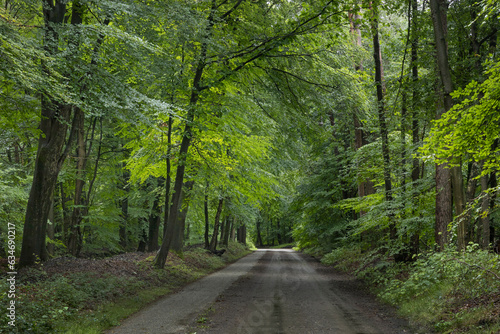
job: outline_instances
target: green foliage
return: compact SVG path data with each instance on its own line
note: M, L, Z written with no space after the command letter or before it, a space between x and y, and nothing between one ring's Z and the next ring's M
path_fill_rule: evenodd
M434 126L422 150L423 155L432 155L438 161L443 161L453 157L463 156L468 160L473 160L479 162L484 162L483 173L486 174L498 169L500 165L498 158L498 147L495 143L499 138L497 129L500 118L500 83L500 62L493 63L485 73L488 78L482 83L473 80L464 89L456 90L453 97L462 100L440 119L436 121Z

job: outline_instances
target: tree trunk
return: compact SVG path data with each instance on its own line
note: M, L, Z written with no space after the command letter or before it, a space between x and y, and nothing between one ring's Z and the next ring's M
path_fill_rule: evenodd
M226 222L224 233L224 237L222 240L222 244L227 247L228 246L230 234L233 218L232 216L228 216Z
M158 245L159 236L159 232L161 221L161 211L160 198L160 194L161 193L157 192L154 200L153 205L148 221L149 223L148 228L148 232L147 249L150 251L154 251L158 250L159 244ZM161 177L157 179L157 184L158 188L162 187L164 183L164 179Z
M379 17L378 13L378 9L375 5L372 9L373 11L373 16L371 21L371 25L373 41L373 54L375 65L375 81L377 94L378 110L378 117L380 133L382 144L382 152L384 167L385 198L388 203L392 202L392 185L390 171L390 159L388 137L388 131L385 112L385 100L384 102L385 89L383 79L383 68L380 44L379 39L378 21ZM396 239L397 235L396 227L394 221L393 214L389 211L389 236L391 240Z
M489 212L490 202L490 197L487 192L489 181L488 175L482 175L480 179L482 193L483 197L481 200L481 216L480 220L481 224L481 236L479 245L485 250L489 249L490 237L490 216Z
M360 26L361 18L359 14L349 12L350 29L350 33L354 39L354 43L358 48L362 48L362 42ZM365 135L358 117L359 110L356 108L353 114L353 120L355 131L355 147L357 151L362 147L367 144L365 137ZM358 196L362 198L367 195L373 194L375 191L374 186L370 179L365 180L358 180ZM356 71L359 71L363 69L363 65L361 61L353 65ZM362 216L366 213L364 211L360 211L360 216Z
M418 4L417 0L411 0L411 32L412 36L411 51L412 83L412 110L411 114L412 134L412 141L415 151L419 144L419 126L418 107L419 95L417 87L417 83L419 78L418 69L418 45L419 41L418 36L418 22L417 18L418 12ZM413 187L412 192L413 215L417 211L418 201L418 182L420 173L419 166L419 159L415 156L412 160L412 170L411 174ZM411 240L411 254L416 257L420 251L419 246L420 240L421 222L418 220L417 225L410 238Z
M41 132L39 139L32 184L26 211L21 252L19 263L19 267L32 265L39 259L43 261L47 260L48 256L45 243L47 222L58 175L60 171L66 155L63 149L66 137L67 125L70 120L71 108L59 102L52 100L46 94L42 94L41 101L41 119L39 128ZM58 1L54 3L43 0L43 11L45 27L44 38L44 49L50 55L55 55L59 52L58 47L59 36L52 26L63 23L66 12L66 6L65 1ZM44 76L50 76L49 72L42 61L43 72Z
M220 198L219 201L218 206L215 217L213 234L212 237L209 248L213 253L216 250L217 246L217 241L219 230L219 224L220 216L222 211L224 198Z
M184 242L184 238L185 224L189 207L191 192L195 182L191 180L184 183L182 190L180 201L181 201L181 210L178 216L178 223L179 227L177 231L177 235L172 241L171 247L170 249L174 251L178 254L182 254L183 250Z
M83 197L83 189L85 182L86 153L85 132L85 127L84 129L85 121L83 111L79 108L75 106L75 112L74 114L76 127L77 155L76 153L77 158L75 188L74 205L69 228L69 236L67 246L68 252L74 256L79 256L83 241L81 228L82 216L82 207L86 201Z
M54 208L54 202L53 200L50 208L49 215L48 219L50 223L48 223L47 230L47 237L53 242L55 239L55 229ZM49 255L53 256L54 254L54 244L50 242L47 246L47 250Z
M237 238L238 242L243 243L241 244L246 245L246 226L243 224L238 227L237 234Z
M236 223L234 220L231 225L231 234L230 238L233 242L236 241Z
M122 183L122 188L125 192L122 199L120 201L121 210L119 230L119 243L122 248L126 250L128 243L127 227L128 217L128 200L130 185L129 186L130 172L125 168L125 164L123 164Z
M173 240L178 235L181 228L178 218L181 208L181 202L180 200L188 152L193 134L192 133L192 126L195 116L195 108L199 99L199 95L202 90L200 85L206 65L205 60L207 56L208 42L204 42L201 47L200 56L197 65L193 81L191 94L187 112L183 135L179 152L178 164L174 186L174 192L168 216L166 235L158 252L154 261L154 267L163 269ZM211 10L208 17L208 23L206 29L206 33L207 41L212 31L214 23L214 17L216 10L216 3L213 1Z
M207 182L205 193L204 202L204 208L205 228L204 237L205 245L205 249L209 249L209 219L208 200L208 193L209 183Z
M430 5L434 30L434 39L436 43L436 57L443 90L443 100L444 110L439 110L436 118L440 118L442 114L451 109L453 102L450 94L453 90L453 86L448 59L448 45L446 41L447 27L446 0L430 0ZM447 229L448 225L453 219L452 208L452 195L450 181L454 182L455 193L458 194L463 187L458 184L459 179L456 172L452 181L450 169L449 169L445 163L436 166L436 243L441 250L448 241L448 233ZM459 246L464 242L465 232L463 229L463 223L460 224L458 232L459 236ZM462 208L459 204L458 211Z
M164 216L163 239L165 239L167 230L168 219L170 206L170 199L171 177L171 144L172 122L172 117L170 116L168 120L167 141L167 146L166 169L165 193L165 204L164 208L165 212Z
M141 231L139 238L139 242L137 250L139 252L145 252L146 250L146 249L148 238L146 233L146 229L143 227L142 226ZM141 224L145 224L147 222L144 222Z
M467 203L472 204L474 200L476 194L477 182L477 177L480 172L480 165L476 162L469 163L467 179L466 199ZM470 211L464 218L466 219L466 227L465 225L466 233L466 238L465 242L467 243L474 240L474 224L471 224L472 215Z
M258 247L262 247L263 245L261 234L260 227L261 227L261 223L260 219L258 220L257 221L256 227L257 229L257 245Z
M223 218L221 225L220 226L220 236L221 244L224 238L225 227L227 223L227 215L224 220Z

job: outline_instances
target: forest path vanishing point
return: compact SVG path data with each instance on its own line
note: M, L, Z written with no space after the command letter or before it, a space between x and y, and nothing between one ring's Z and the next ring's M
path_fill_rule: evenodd
M394 316L391 310L381 305L365 290L360 282L329 267L325 267L309 256L287 249L268 250L262 249L209 276L191 284L179 292L164 298L139 312L123 322L121 326L108 331L109 334L174 333L260 334L295 333L299 334L314 333L367 334L410 333L406 322Z

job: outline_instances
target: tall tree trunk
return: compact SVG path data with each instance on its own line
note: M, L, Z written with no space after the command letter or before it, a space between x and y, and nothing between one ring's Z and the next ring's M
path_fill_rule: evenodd
M221 225L220 226L220 236L221 244L224 237L225 228L227 221L227 217L228 219L227 215L224 220L223 218Z
M231 225L231 233L230 238L233 242L236 241L236 227L237 223L234 219Z
M438 246L442 248L447 241L445 230L448 224L452 219L452 213L448 214L451 198L447 199L449 186L443 183L451 181L453 188L452 196L455 204L455 213L457 216L461 215L465 207L465 194L460 166L451 168L451 171L447 169L445 164L437 166L436 181L437 191L438 195L436 199L436 233ZM453 86L448 57L448 47L446 39L447 31L447 5L446 0L430 0L430 6L432 17L436 47L436 55L443 91L443 100L444 110L438 112L438 119L444 113L451 109L453 105L451 94L453 90ZM465 219L461 219L458 226L457 235L459 249L465 248ZM437 236L440 232L442 237Z
M467 175L467 180L466 199L467 203L472 204L475 198L477 185L477 177L480 172L480 165L476 162L470 162L469 165ZM472 218L471 211L465 216L466 222L466 243L474 240L474 224L470 223Z
M39 139L32 184L26 211L21 252L19 263L19 268L34 264L38 259L47 260L48 256L45 243L47 222L58 175L66 156L63 150L66 137L67 125L70 120L71 108L51 98L45 94L41 96L41 119L39 128L41 133ZM44 37L44 49L50 55L57 55L59 37L53 26L63 23L66 12L66 2L61 0L55 2L44 0L43 5L43 13L45 26ZM42 60L42 66L43 76L51 76Z
M145 252L146 250L147 243L148 239L146 232L146 228L144 226L146 222L142 222L141 232L139 236L139 242L137 250L139 252Z
M219 201L218 206L215 217L213 234L212 237L209 248L213 253L216 250L217 246L217 240L219 231L220 217L222 210L223 206L224 198L220 198Z
M48 220L49 222L47 228L47 237L52 241L51 243L48 244L47 247L48 254L52 256L54 255L54 244L52 243L55 239L55 233L54 204L54 199L50 208Z
M128 245L127 222L128 224L128 205L129 207L128 199L130 186L129 184L130 174L129 170L125 168L125 164L123 164L122 181L122 189L124 190L124 194L120 202L121 210L119 230L119 240L120 246L125 250Z
M189 208L191 192L195 182L191 180L184 183L182 190L181 198L180 199L182 208L178 216L178 222L179 228L177 231L178 235L173 240L171 246L171 250L175 251L178 254L182 254L184 244L184 240L185 224Z
M261 224L261 220L259 219L258 218L256 226L257 230L257 245L258 247L262 247L263 245L261 234L261 229L260 231Z
M209 219L208 200L208 193L209 183L207 182L205 191L204 202L204 210L205 226L204 237L205 245L205 249L209 249Z
M231 229L231 227L233 220L233 218L230 214L227 218L224 232L224 236L222 239L222 244L227 247L228 246Z
M158 242L159 238L159 232L161 221L161 213L160 196L160 192L158 191L155 196L151 212L149 216L148 223L149 221L148 230L148 234L147 247L148 251L156 251L159 246ZM163 177L159 177L157 180L157 187L160 188L162 187L165 181Z
M418 114L419 107L418 103L419 99L419 95L417 87L417 83L419 79L418 66L418 46L419 42L418 33L418 0L411 0L411 33L412 37L411 48L412 85L412 110L411 114L412 134L412 142L415 151L418 146L420 141L419 138L419 119ZM413 215L417 211L418 201L418 182L420 173L419 166L419 159L415 156L412 160L412 170L411 174L413 187L412 192ZM418 220L417 225L410 238L411 240L411 252L414 257L419 254L420 233L421 229L421 222Z
M277 220L277 237L278 245L282 244L283 242L282 238L280 222L278 218Z
M388 203L391 203L393 199L392 194L392 185L390 171L390 159L388 137L388 131L386 119L385 102L384 100L385 90L383 79L383 68L381 51L379 37L378 21L379 17L378 8L375 4L372 9L373 13L372 12L371 26L373 42L373 54L375 65L375 81L377 94L378 112L378 117L380 133L382 144L382 149L385 191L385 198ZM389 213L389 236L391 240L396 239L397 235L396 227L392 213Z
M172 117L170 116L168 120L167 141L167 146L166 169L165 192L165 202L164 211L165 209L164 218L163 239L165 239L167 230L168 218L169 214L170 202L171 175L171 145L172 123Z
M201 89L199 85L205 68L206 46L204 44L201 58L198 63L198 65L193 83L193 89L191 95L186 118L186 122L179 151L178 165L174 185L174 191L168 217L167 226L164 239L154 261L155 267L162 269L164 266L173 240L178 236L181 229L178 219L181 208L181 194L184 177L188 151L190 146L193 134L192 131L192 126L195 116L195 111L196 105L199 99L199 93ZM213 26L213 15L210 21Z
M349 15L350 27L350 31L351 35L354 39L354 43L358 48L362 48L362 43L361 32L360 27L361 17L358 13L354 13L350 12ZM362 147L367 144L364 132L360 121L358 115L360 111L356 108L353 114L353 120L355 131L355 147L357 151ZM370 179L365 180L358 180L358 196L361 198L367 195L373 194L375 191L374 186ZM356 71L360 71L363 69L363 65L360 60L359 62L354 64L354 68ZM363 216L366 212L361 211L359 216Z
M69 236L67 246L68 252L74 256L79 256L83 241L81 228L82 216L82 205L84 205L85 201L83 197L83 189L85 182L86 153L85 132L85 120L83 111L79 108L75 106L74 116L76 120L76 132L77 154L76 175L75 186L74 205L69 228Z
M488 175L482 175L480 179L481 186L481 190L483 197L481 200L481 216L480 220L481 224L481 229L480 241L479 243L482 248L486 250L489 249L490 237L490 216L489 212L490 202L490 197L487 192L488 189L489 179Z

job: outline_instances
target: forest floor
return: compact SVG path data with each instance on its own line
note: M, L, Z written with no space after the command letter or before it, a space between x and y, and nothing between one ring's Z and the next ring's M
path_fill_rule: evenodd
M7 326L6 317L0 318L0 333L76 333L95 334L119 324L122 319L127 317L164 295L175 293L191 282L224 267L250 252L243 245L232 242L222 257L211 254L202 248L193 246L186 248L182 257L170 252L164 270L151 267L155 252L144 253L140 252L124 253L105 258L87 258L59 257L37 265L19 270L16 279L16 327ZM0 260L0 278L6 275L7 266ZM7 307L8 298L0 298L0 308ZM0 291L6 291L6 280L2 279L0 283Z
M331 267L324 266L312 257L289 249L258 250L257 251L222 270L191 284L179 292L155 303L128 319L120 326L108 331L113 334L142 333L224 333L232 334L255 333L302 333L336 333L343 334L366 333L412 333L407 322L396 316L394 310L377 302L375 298L360 281Z

